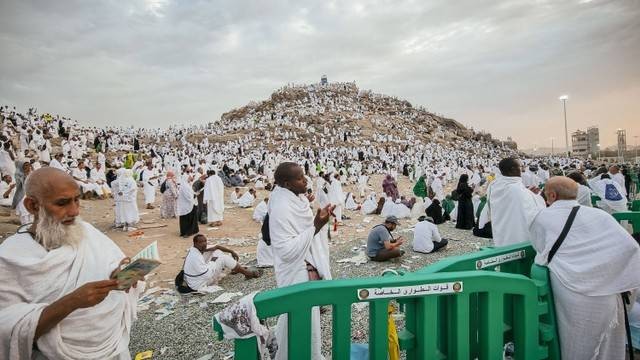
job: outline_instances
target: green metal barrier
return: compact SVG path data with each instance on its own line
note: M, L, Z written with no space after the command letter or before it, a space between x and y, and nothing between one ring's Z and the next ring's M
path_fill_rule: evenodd
M559 359L559 342L556 328L554 308L549 285L547 268L538 266L533 263L536 253L529 241L504 247L490 247L484 248L477 252L444 259L435 264L426 267L417 271L417 273L434 273L456 271L483 270L494 271L524 275L533 279L539 287L540 332L545 335L541 338L541 344L547 348L549 356L540 358ZM505 342L514 340L512 331L514 319L519 315L514 312L515 307L511 298L506 297L504 301L504 316ZM472 312L471 317L476 319L482 316L482 309L478 308L477 299L472 299L472 306L476 306L476 313ZM398 334L401 342L403 334Z
M529 276L531 266L536 255L535 251L531 246L530 242L525 242L517 244L501 247L486 247L477 252L446 258L436 263L415 271L423 274L456 271L485 270L494 270L498 267L501 272L519 274Z
M612 216L619 222L624 221L624 220L628 221L632 224L633 232L634 234L639 233L640 233L640 211L632 211L628 212L623 212L613 213Z
M559 359L559 354L552 297L546 268L533 267L523 272L524 264L531 264L534 252L530 245L520 244L511 247L488 249L472 254L445 260L432 266L401 276L388 276L371 278L308 282L257 294L254 300L258 317L262 319L288 313L289 328L296 330L289 332L289 353L291 359L308 359L310 355L310 310L313 306L328 305L333 306L332 359L349 359L351 339L351 304L358 302L370 302L369 327L370 359L387 359L387 306L390 300L397 300L405 314L405 328L397 330L401 349L406 351L407 359L501 359L504 343L513 340L517 359ZM255 360L257 356L256 339L235 340L235 358ZM476 270L479 265L488 265L482 269L494 270L497 265L502 267L517 264L512 270L530 274L531 278L523 274ZM213 326L221 340L220 326L213 320ZM469 268L474 271L455 271L457 267ZM504 261L499 264L493 262L496 255Z

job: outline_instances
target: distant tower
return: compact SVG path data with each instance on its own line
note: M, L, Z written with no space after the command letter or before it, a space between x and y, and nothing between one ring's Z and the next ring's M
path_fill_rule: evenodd
M322 85L326 85L328 84L327 75L322 75L321 78L321 80L320 84Z
M617 132L617 145L618 155L619 161L624 161L623 157L626 150L626 131L622 129L618 129Z

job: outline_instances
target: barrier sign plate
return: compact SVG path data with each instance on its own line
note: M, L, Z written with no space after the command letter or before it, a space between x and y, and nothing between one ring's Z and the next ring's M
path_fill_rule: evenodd
M476 261L476 269L478 270L483 269L487 267L499 265L500 264L509 262L520 259L525 258L526 254L525 250L518 251L501 255L480 260Z
M363 300L389 298L395 298L412 296L435 295L453 293L458 293L463 291L463 281L457 281L453 282L430 284L416 285L396 287L371 288L359 289L357 295L359 300Z

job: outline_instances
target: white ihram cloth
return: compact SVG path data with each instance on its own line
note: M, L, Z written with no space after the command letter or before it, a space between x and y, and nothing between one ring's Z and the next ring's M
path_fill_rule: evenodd
M592 191L589 187L584 185L578 184L578 189L577 200L579 204L583 206L592 207L591 198Z
M95 168L90 170L90 180L94 183L97 188L98 195L111 195L111 190L106 180L106 175L103 167L99 170Z
M605 178L592 183L594 190L601 200L597 202L598 207L610 214L618 212L627 212L627 200L623 192L624 188L619 185L619 183L611 179L607 179Z
M205 184L203 191L203 200L207 205L207 220L209 223L223 220L224 206L224 185L221 179L218 175L212 175L207 178Z
M395 205L393 199L390 197L386 197L386 198L380 213L381 216L386 218L388 216L392 215L393 211Z
M87 222L81 222L85 234L77 249L70 246L63 246L48 252L27 233L15 234L5 240L0 247L0 359L130 359L128 346L131 327L136 317L136 306L139 289L131 289L128 294L123 291L112 291L101 303L89 308L77 309L37 340L38 350L34 350L34 334L43 309L88 282L107 280L111 273L125 256L111 240Z
M437 226L430 222L425 220L417 223L414 230L413 249L414 251L424 253L432 253L434 246L434 241L439 243L442 239Z
M342 188L341 182L337 179L333 178L329 187L328 198L330 203L335 206L334 212L336 220L339 222L342 221L342 212L344 208L345 204L345 195Z
M544 199L524 187L520 177L509 177L498 175L495 181L490 184L488 191L488 203L490 220L492 224L494 246L505 246L531 240L529 228L539 211L545 207Z
M141 180L143 184L144 198L145 204L151 204L155 202L155 196L158 179L148 180L152 177L158 176L157 170L154 168L152 169L144 168L142 173Z
M622 195L626 197L627 194L625 186L625 179L623 174L619 172L615 174L611 174L609 171L610 178L614 181L619 184L621 189L622 189Z
M316 180L316 194L318 205L322 208L326 207L330 203L329 200L327 193L325 193L326 182L322 177L318 177Z
M273 252L272 247L268 245L261 239L257 243L256 255L257 265L259 267L269 267L273 266ZM261 201L256 207L253 213L253 220L262 224L268 212L268 206L265 201Z
M358 209L358 204L355 202L353 193L348 193L346 197L345 206L345 207L347 210L351 210L353 211Z
M261 223L265 220L264 219L268 212L268 207L267 202L263 201L261 201L255 208L252 217L254 221Z
M288 189L277 187L270 196L269 207L270 235L274 258L274 267L277 286L282 287L309 281L305 261L316 267L320 276L327 280L331 279L328 246L325 228L321 229L319 233L315 236L314 215L306 197L296 195ZM315 306L312 310L312 340L312 359L323 359L321 352L320 310ZM287 333L287 315L281 315L278 320L276 335L279 347L276 359L287 359L288 350Z
M239 207L243 208L247 208L252 206L254 201L255 201L255 196L249 192L247 191L239 198L237 203Z
M361 209L362 214L364 215L368 215L373 213L377 208L376 194L375 193L371 193L368 197L363 203Z
M131 170L120 169L118 179L111 183L114 188L114 199L116 203L116 224L134 224L139 222L139 212L136 199L137 197L137 186L135 181L131 175Z
M444 200L445 196L444 189L442 181L439 177L436 177L431 184L431 188L434 193L434 198L438 199L441 203Z
M563 228L571 210L578 202L574 200L558 200L549 207L540 211L531 226L532 244L538 253L534 261L540 265L547 265L550 270L563 359L624 359L624 349L625 335L622 303L619 293L640 288L640 248L633 238L608 214L599 209L581 206L573 224L564 241L557 251L551 263L547 263L548 254Z
M391 214L389 215L395 216L400 219L404 218L408 218L411 217L411 209L410 209L405 205L401 203L400 199L397 199L393 206L391 210Z
M194 247L191 247L185 259L184 267L185 279L189 287L194 290L198 290L203 287L216 284L225 274L225 270L233 270L237 265L236 260L226 253L219 250L202 253ZM217 260L211 261L214 256Z
M191 185L187 179L182 179L178 187L178 194L176 212L177 216L183 216L188 214L192 212L193 208L196 203L195 196L193 189Z
M259 355L261 360L270 360L272 354L277 348L277 344L269 328L260 323L253 300L257 292L252 292L234 303L226 307L214 316L222 329L226 339L244 339L256 336L259 350Z

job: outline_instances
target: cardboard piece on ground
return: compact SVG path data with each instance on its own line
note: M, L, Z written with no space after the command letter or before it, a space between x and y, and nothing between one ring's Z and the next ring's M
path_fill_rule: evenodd
M154 224L140 226L139 229L146 229L161 228L169 226L166 224L161 224L153 223Z

